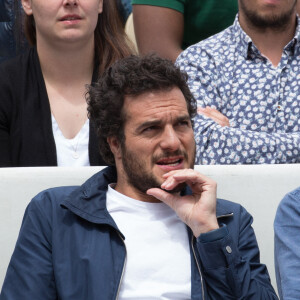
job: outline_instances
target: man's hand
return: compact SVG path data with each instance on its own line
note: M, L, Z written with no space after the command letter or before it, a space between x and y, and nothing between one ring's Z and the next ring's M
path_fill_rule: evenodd
M201 114L205 115L205 116L210 118L223 127L228 126L228 127L230 126L229 121L229 119L220 112L217 110L208 106L204 108L200 107L197 108L198 113Z
M180 170L172 171L163 175L165 179L164 183L161 186L162 190L158 188L152 188L147 190L147 194L152 196L162 201L172 208L183 222L187 224L191 229L195 237L197 237L201 234L219 228L216 217L216 182L208 178L194 170L190 169ZM172 194L163 190L172 190L179 184L185 182L192 190L192 195L181 196L178 194Z

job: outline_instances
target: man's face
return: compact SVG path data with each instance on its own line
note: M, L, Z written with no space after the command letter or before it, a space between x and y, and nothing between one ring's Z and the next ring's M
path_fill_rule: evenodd
M290 23L291 19L295 17L296 13L296 6L297 0L239 0L239 5L240 17L244 18L246 22L250 22L252 26L259 28L266 29L264 28L284 29L286 25Z
M135 97L125 97L124 108L126 118L124 129L125 140L121 145L121 160L123 169L127 184L138 191L144 193L150 188L156 187L160 187L164 180L162 175L170 171L186 168L193 168L195 156L195 141L192 126L185 99L179 88L172 88L171 90L145 93ZM175 191L183 189L182 185Z

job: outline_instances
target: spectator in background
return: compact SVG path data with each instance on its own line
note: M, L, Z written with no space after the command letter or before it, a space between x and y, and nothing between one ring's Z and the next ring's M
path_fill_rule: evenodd
M157 0L132 0L133 8L133 16L136 39L140 53L145 54L153 51L157 53L161 56L175 61L183 49L220 31L232 24L234 17L237 12L237 4L236 0L203 0L199 1L195 0L167 0L163 1Z
M22 4L26 14L25 27L27 36L32 48L24 54L12 60L2 63L0 67L0 166L70 166L103 165L104 163L98 152L94 127L87 117L87 106L85 96L85 85L93 81L113 62L130 54L130 52L114 1L106 0L91 0L85 1L71 0L44 2L44 0L22 0Z
M21 2L20 0L0 0L0 63L5 60L9 58L13 57L24 52L29 46L24 33L24 26L23 21L24 17L24 13ZM118 10L124 24L132 10L130 0L116 0Z
M300 291L300 187L285 196L278 207L274 224L275 238L275 262L277 286L280 299L297 300L299 299Z
M246 164L269 163L295 163L300 162L300 44L299 36L300 30L299 20L296 15L296 6L297 0L275 1L271 3L261 0L239 0L239 13L233 25L222 32L185 50L178 58L176 62L182 70L187 71L189 86L198 104L198 114L195 119L195 137L197 145L196 164Z

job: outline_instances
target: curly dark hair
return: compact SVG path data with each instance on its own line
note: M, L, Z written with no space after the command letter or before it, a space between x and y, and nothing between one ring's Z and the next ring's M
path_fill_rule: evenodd
M125 96L138 96L147 92L163 91L178 87L184 95L187 105L188 112L192 120L196 113L196 102L187 85L187 75L183 72L169 60L160 57L154 54L150 54L142 57L134 55L121 59L108 68L99 78L97 82L88 87L87 97L89 118L95 124L99 140L99 145L100 153L108 165L115 165L114 157L107 142L107 138L111 136L116 136L120 143L124 143L125 139L124 132L124 124L126 117L123 108Z

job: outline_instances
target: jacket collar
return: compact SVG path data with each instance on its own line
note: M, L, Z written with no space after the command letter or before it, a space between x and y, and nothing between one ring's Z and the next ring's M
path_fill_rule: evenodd
M90 222L97 224L101 224L110 226L117 230L122 236L124 238L122 234L118 228L116 224L108 212L106 206L106 194L108 187L110 183L116 182L117 178L116 169L113 167L108 167L97 173L90 178L82 185L75 189L66 199L62 199L60 205L64 208L68 209L75 214L84 219Z
M62 199L60 205L63 207L68 209L75 214L84 219L90 222L98 224L105 224L111 226L121 233L116 224L108 212L106 206L106 194L109 184L117 181L117 173L115 167L107 167L90 178L81 186L75 189L66 199ZM232 215L231 211L221 203L217 202L216 214L218 218L226 217ZM186 188L183 194L191 194L190 188Z

